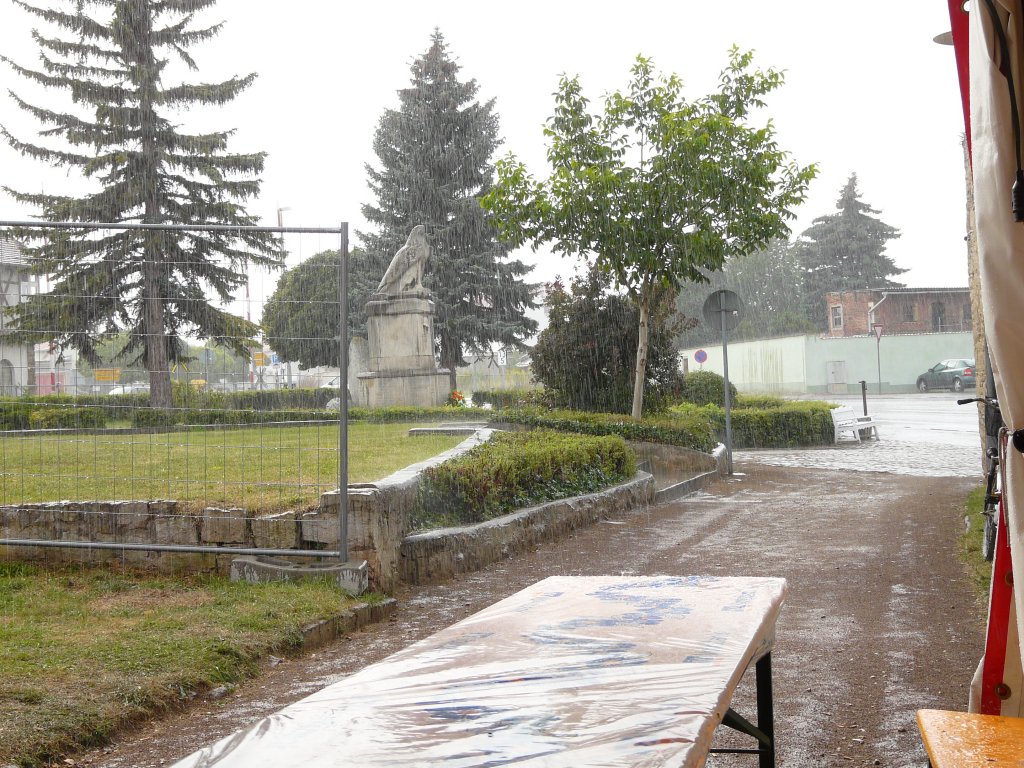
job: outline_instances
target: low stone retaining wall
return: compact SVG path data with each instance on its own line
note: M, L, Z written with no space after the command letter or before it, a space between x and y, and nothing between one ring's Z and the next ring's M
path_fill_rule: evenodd
M644 472L626 484L603 492L545 504L475 526L409 535L408 524L422 470L462 454L490 438L491 429L479 429L456 447L426 461L405 468L374 484L353 484L348 491L348 560L367 563L370 589L392 593L400 580L423 584L470 571L522 551L539 542L556 539L593 522L648 504L690 492L725 470L721 449L714 457L690 452L662 455L659 447L650 451L656 462L672 462L682 480L667 487L656 487L652 476ZM224 547L224 554L213 554L135 550L70 549L14 545L0 546L0 557L28 560L54 560L74 562L119 562L166 572L195 571L229 572L234 548L337 550L339 534L337 490L322 495L318 509L255 517L238 508L207 508L197 514L183 512L176 501L57 502L0 507L0 538L51 541ZM294 558L298 562L313 562L311 558Z
M654 478L646 472L638 472L633 479L621 485L600 492L544 504L471 526L441 529L406 536L401 545L401 579L412 584L437 583L457 574L478 570L489 564L524 551L543 541L556 540L599 520L617 516L650 503L654 497Z

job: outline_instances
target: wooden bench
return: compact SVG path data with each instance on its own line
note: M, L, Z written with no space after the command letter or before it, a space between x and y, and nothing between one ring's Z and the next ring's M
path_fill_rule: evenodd
M849 434L857 443L861 441L862 436L873 436L877 441L878 437L877 424L870 416L859 415L849 406L842 406L831 410L834 427L834 442L838 444L844 434ZM864 435L865 431L869 435Z
M1019 718L936 710L919 710L916 716L923 743L932 768L1021 768L1024 764L1024 718Z
M562 768L629 766L692 768L704 765L709 751L740 752L756 756L759 768L775 767L770 661L776 620L784 598L785 580L772 578L558 576L544 579L521 591L182 760L174 768L323 768L345 764L367 768L470 768L517 765ZM737 686L748 667L756 668L757 726L745 720L730 705ZM753 737L749 748L712 749L712 736L720 723Z

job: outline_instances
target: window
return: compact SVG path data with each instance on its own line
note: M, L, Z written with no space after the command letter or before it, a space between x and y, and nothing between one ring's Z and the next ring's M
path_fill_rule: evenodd
M902 306L902 322L916 322L917 318L916 305L909 303Z
M843 324L842 310L842 306L830 306L831 318L831 328L841 328Z

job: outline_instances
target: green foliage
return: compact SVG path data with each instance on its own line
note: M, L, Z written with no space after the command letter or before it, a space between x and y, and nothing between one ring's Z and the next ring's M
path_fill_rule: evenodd
M640 310L632 415L639 419L646 376L646 323L658 288L678 289L685 281L706 282L705 272L719 269L728 256L749 253L788 233L787 225L816 171L813 166L798 168L776 144L772 123L760 127L750 124L755 111L766 104L762 98L782 84L784 76L776 70L752 70L752 54L733 49L716 91L692 102L682 98L682 82L677 76L655 77L651 60L638 56L627 92L614 92L605 99L603 114L592 115L578 79L563 77L556 94L555 112L546 127L551 175L545 182L537 180L512 156L497 162L498 182L482 201L512 245L550 243L556 253L590 258L595 268L626 289Z
M860 200L856 174L852 174L842 191L836 205L839 213L816 218L810 227L802 233L796 247L800 266L803 271L805 311L807 318L818 330L827 331L829 326L826 304L826 293L834 291L898 287L903 285L889 278L907 271L896 266L892 258L885 253L886 242L900 236L899 231L871 215L879 212Z
M14 93L15 103L46 126L40 135L56 140L51 147L25 142L1 127L0 132L14 149L46 165L74 169L95 186L80 196L8 190L19 203L37 209L39 218L51 221L255 225L242 203L258 194L264 159L263 153L232 154L227 151L228 132L185 134L177 123L192 107L230 102L255 80L252 74L219 83L170 83L168 62L177 60L190 69L198 69L187 49L216 35L220 27L192 28L193 12L213 5L213 0L156 3L133 0L82 0L65 10L42 8L19 2L20 7L64 32L34 35L44 62L41 70L27 68L1 57L14 71L35 85L68 93L73 113L29 103ZM27 244L24 251L33 272L47 277L50 291L32 296L9 310L21 342L47 341L77 349L86 363L98 365L102 340L125 333L118 359L148 371L155 405L170 407L170 363L187 361L186 334L215 339L241 354L256 334L257 326L221 308L246 281L250 265L277 267L281 258L277 241L266 232L238 231L229 238L218 232L122 231L57 230L23 227L10 233Z
M631 411L637 350L636 330L641 316L636 304L625 297L609 291L608 280L595 271L584 277L574 279L568 293L558 281L549 286L547 295L548 325L539 335L531 353L533 377L543 385L558 406L579 410L627 413ZM648 398L648 406L657 404L674 379L677 365L674 337L679 325L670 319L672 308L671 296L664 294L652 309L649 325L646 374L649 388L655 396Z
M753 407L739 407L731 409L731 420L733 447L747 449L820 446L832 444L834 435L831 413L832 404L819 401L785 401L780 405L765 408ZM725 441L725 409L717 405L698 406L687 403L670 408L673 415L711 421L719 441Z
M450 57L441 32L434 30L430 48L413 62L411 86L399 91L400 108L384 112L372 143L381 168L367 166L368 182L377 202L362 207L363 214L378 232L359 233L366 248L382 266L378 279L416 225L423 225L432 252L424 281L434 297L436 312L434 324L441 366L451 371L451 388L456 390L455 369L464 364L464 350L482 351L494 343L517 348L536 331L537 324L525 313L536 306L533 299L534 287L522 281L532 268L508 257L509 248L498 241L496 231L478 202L494 181L491 157L501 141L493 99L482 104L474 100L479 89L475 80L459 81L459 65Z
M420 524L433 526L469 524L491 519L518 509L557 499L595 491L631 477L636 471L635 455L619 437L587 437L546 430L536 431L497 434L487 443L460 457L424 471L420 484L416 517Z
M100 428L106 426L107 414L103 408L78 406L74 404L73 399L63 396L64 402L46 401L42 398L33 398L5 399L0 402L0 430Z
M103 409L86 407L73 408L69 407L52 407L48 408L37 408L31 411L29 417L29 429L73 429L101 428L106 426L106 418Z
M339 345L338 341L340 321L339 286L339 257L337 249L316 254L295 267L285 271L264 308L262 322L266 341L282 360L297 362L304 368L339 365ZM356 248L349 253L349 339L354 334L366 334L366 319L365 306L388 264L381 257Z
M698 370L687 373L682 379L679 390L679 398L683 401L699 405L713 404L724 408L724 378L720 375L711 371ZM737 392L735 386L730 381L730 402L736 402Z
M545 394L543 390L531 389L505 389L501 390L474 390L472 397L473 406L480 407L487 405L500 409L531 405L539 406L546 404L544 398Z
M500 411L494 418L503 422L547 429L596 435L618 435L627 440L653 442L674 445L710 453L716 445L716 434L708 415L698 412L674 412L665 415L647 416L641 422L619 414L572 411L551 411L539 408L518 408Z
M708 273L708 284L687 284L680 289L676 302L676 310L687 316L696 318L700 321L679 334L677 345L682 347L721 343L721 328L705 322L702 315L703 306L709 294L722 289L733 290L743 301L744 308L739 324L728 332L728 341L765 338L814 332L815 326L803 314L803 278L793 245L780 237L764 248L751 253L728 258L721 270Z

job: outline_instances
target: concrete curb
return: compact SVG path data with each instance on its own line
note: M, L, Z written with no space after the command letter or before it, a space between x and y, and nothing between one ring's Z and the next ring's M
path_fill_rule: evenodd
M337 615L309 625L301 630L302 639L301 650L307 652L323 646L346 634L369 624L379 622L392 615L397 607L397 599L387 598L379 603L371 604L361 603Z
M494 562L517 555L542 542L559 539L595 522L626 513L638 507L649 504L654 499L654 480L647 472L638 472L636 476L622 484L599 492L546 503L473 525L433 530L406 536L401 543L399 568L401 581L416 585L437 583L458 574L476 571Z

